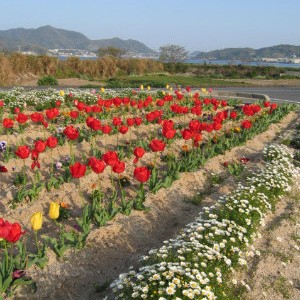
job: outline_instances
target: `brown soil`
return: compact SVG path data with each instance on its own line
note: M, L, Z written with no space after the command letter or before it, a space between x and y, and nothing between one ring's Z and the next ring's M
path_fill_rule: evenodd
M292 126L300 119L300 113L291 113L283 119L280 123L271 125L268 131L257 136L243 146L234 149L221 156L221 155L209 160L204 169L191 173L181 174L181 178L177 181L167 190L161 189L156 195L150 194L147 198L146 204L151 210L147 212L134 211L130 216L119 215L105 227L94 228L88 239L88 246L82 250L69 252L63 260L58 261L53 253L49 250L49 262L44 270L32 268L26 273L37 282L37 294L29 295L24 288L13 299L102 299L103 295L96 293L95 285L101 286L105 283L115 279L121 272L126 272L131 265L137 266L139 257L144 254L150 249L161 245L163 241L176 235L183 226L191 221L196 217L202 206L206 206L214 202L222 194L227 193L235 187L238 180L227 175L220 163L240 157L250 157L249 173L261 164L261 152L265 145L279 136L280 132ZM61 191L55 191L44 196L43 200L32 204L29 210L24 207L20 207L13 212L14 218L18 220L24 220L24 225L29 226L29 219L32 212L41 210L46 212L50 201L59 199L64 200L64 196L74 200L78 196L74 187L74 183L70 183ZM223 172L222 177L227 177L221 186L217 186L211 189L209 196L203 199L201 205L196 206L187 200L200 191L207 190L206 179L209 172ZM43 232L49 232L54 224L48 221L44 224ZM87 178L83 184L87 189L91 183L91 179ZM285 235L284 231L281 236Z
M275 213L269 215L266 219L266 224L260 233L262 237L254 243L255 250L260 251L261 255L250 261L246 272L234 275L239 280L243 280L249 285L251 290L247 293L243 295L245 300L277 300L286 299L295 300L300 299L300 257L299 253L300 249L300 215L299 211L300 207L300 187L298 182L289 196L285 197L278 203Z

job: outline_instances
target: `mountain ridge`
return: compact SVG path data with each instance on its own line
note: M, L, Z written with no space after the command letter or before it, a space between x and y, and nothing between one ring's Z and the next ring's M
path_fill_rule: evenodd
M95 51L102 47L106 47L110 46L122 49L129 52L153 54L157 52L148 47L144 44L136 40L131 39L123 40L117 37L110 39L91 40L82 33L70 30L56 28L49 25L45 25L34 29L27 29L22 27L5 30L0 30L0 50L9 51L15 51L20 48L24 51L36 50L39 53L43 53L50 49L77 49Z
M278 45L266 47L255 49L249 47L239 48L227 48L219 50L214 50L206 52L202 51L195 51L190 54L190 57L194 59L220 60L252 60L266 58L274 58L272 59L281 58L289 58L300 57L300 46L291 45L283 44Z

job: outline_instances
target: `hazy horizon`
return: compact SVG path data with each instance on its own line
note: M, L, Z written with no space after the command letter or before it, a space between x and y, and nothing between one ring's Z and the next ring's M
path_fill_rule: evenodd
M234 0L213 0L209 1L195 0L184 1L180 0L175 1L167 0L146 0L142 2L137 0L126 0L122 1L112 0L88 0L81 2L68 0L62 1L55 0L45 3L35 0L26 0L20 4L20 0L11 0L2 4L0 14L0 31L15 28L36 28L47 25L57 28L80 32L90 39L107 39L117 37L125 40L130 39L138 40L154 50L158 50L160 46L168 44L177 44L185 47L189 52L198 51L208 51L229 48L243 48L247 47L257 49L282 44L300 45L300 4L298 0L289 0L285 1L279 0L254 0L242 4Z

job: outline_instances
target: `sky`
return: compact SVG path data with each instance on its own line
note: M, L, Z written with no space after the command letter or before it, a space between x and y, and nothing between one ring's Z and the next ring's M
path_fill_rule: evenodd
M208 51L227 48L248 47L255 49L282 44L300 45L300 0L148 0L52 0L48 1L34 0L0 0L0 30L22 27L27 28L37 28L41 26L48 25L58 28L81 32L90 39L98 39L118 37L125 40L130 39L138 40L156 51L163 45L172 44L183 46L189 51Z

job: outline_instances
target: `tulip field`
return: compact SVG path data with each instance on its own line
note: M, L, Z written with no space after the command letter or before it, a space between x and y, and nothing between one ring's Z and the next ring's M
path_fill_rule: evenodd
M211 90L202 89L195 91L187 87L173 91L168 88L156 91L137 89L88 91L76 90L39 90L25 91L21 89L0 92L0 190L1 196L0 213L0 299L13 295L16 288L31 287L34 293L36 286L34 280L25 273L32 268L45 268L49 262L49 253L54 254L57 260L62 260L73 250L82 251L88 243L90 234L98 228L104 228L122 214L130 218L134 211L149 212L151 208L147 201L149 195L157 194L160 189L167 189L187 172L194 172L204 167L208 160L246 142L265 130L295 109L294 105L271 103L267 101L243 103L235 99L218 99L212 96ZM264 151L269 165L261 174L248 180L252 183L244 188L240 188L224 202L220 201L212 208L207 208L195 223L189 224L180 235L143 258L144 267L137 271L132 271L122 276L111 285L117 299L226 299L221 285L226 279L226 269L244 262L237 248L245 248L255 236L255 228L259 226L265 213L275 202L275 198L289 190L293 174L289 161L291 154L282 147L271 146ZM263 187L257 182L273 176L278 186L268 191L266 182ZM248 158L241 158L241 163L246 163ZM202 252L196 258L193 251ZM226 209L220 211L220 205L225 205ZM275 171L272 160L278 164ZM231 246L237 251L230 254Z

